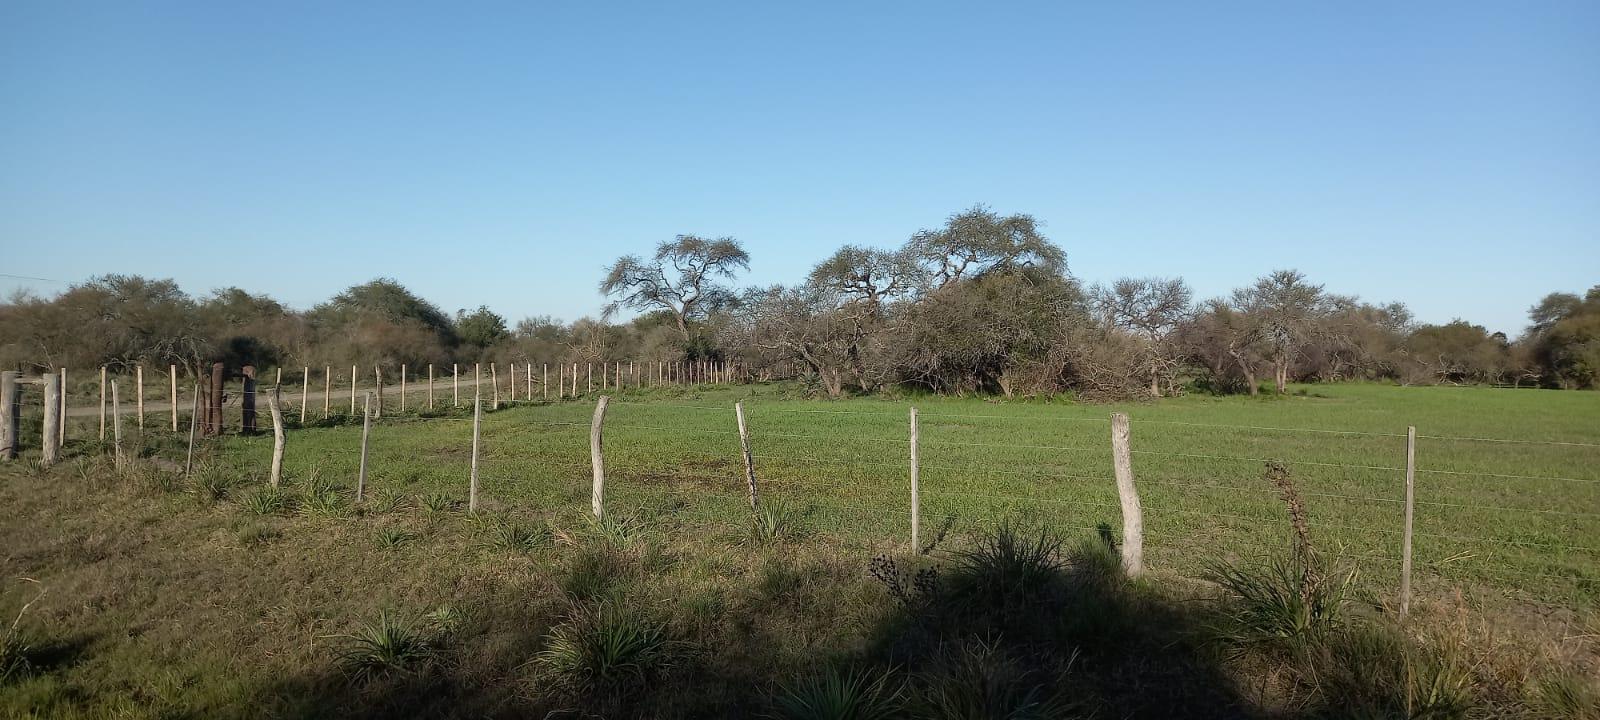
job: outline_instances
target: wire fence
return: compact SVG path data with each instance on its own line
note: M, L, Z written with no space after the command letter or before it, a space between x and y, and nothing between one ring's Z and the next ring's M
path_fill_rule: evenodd
M1261 472L1268 461L1287 465L1310 518L1314 538L1326 556L1360 571L1362 588L1392 595L1404 562L1406 433L1134 418L1130 453L1143 512L1147 563L1154 570L1201 576L1212 563L1259 557L1287 545L1291 525L1282 498ZM1482 586L1550 603L1594 605L1600 595L1600 442L1417 434L1412 557L1421 591ZM1113 468L1109 418L1086 406L956 412L935 401L920 412L920 511L924 538L934 544L1014 517L1088 537L1121 529L1121 510ZM763 500L784 505L807 530L831 541L882 548L906 545L910 537L909 438L905 404L875 403L872 409L840 409L803 401L747 401L754 468ZM738 526L748 514L739 437L732 405L647 396L633 403L627 389L608 384L607 391L621 390L604 423L608 507L637 510L695 527ZM537 382L500 402L529 412L487 414L481 462L485 494L504 507L551 509L587 506L592 393L545 398ZM471 439L470 398L464 391L459 409L434 385L435 418L420 401L428 388L411 384L405 414L389 413L373 435L374 483L409 492L461 491ZM318 469L332 476L353 475L358 453L345 434L290 439L289 475ZM299 397L286 391L285 415L298 428ZM308 426L316 425L327 402L307 400ZM229 438L255 457L266 447L254 440ZM146 407L146 414L166 414L168 408Z

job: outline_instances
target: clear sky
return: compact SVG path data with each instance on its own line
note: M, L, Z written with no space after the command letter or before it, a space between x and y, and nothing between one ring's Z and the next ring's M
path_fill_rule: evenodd
M1408 303L1425 322L1461 317L1515 334L1539 296L1600 283L1600 2L1074 3L731 3L719 5L560 3L103 2L7 0L0 12L0 273L72 281L111 271L174 278L192 293L235 284L305 308L356 282L391 275L450 311L485 303L511 320L540 313L571 320L601 307L596 285L607 262L682 233L738 237L754 256L749 283L792 282L843 243L890 246L974 203L1039 217L1079 278L1092 283L1127 275L1184 275L1202 297L1220 294L1276 267L1298 267L1331 290ZM51 283L0 278L0 287L62 288Z

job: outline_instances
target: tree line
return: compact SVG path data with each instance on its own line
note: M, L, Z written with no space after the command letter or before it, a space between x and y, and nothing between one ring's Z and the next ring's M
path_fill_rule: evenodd
M605 269L598 290L610 300L600 317L564 323L543 315L511 325L485 307L449 314L392 280L378 279L349 288L307 311L294 310L270 297L231 287L192 297L171 281L119 275L93 278L51 298L20 292L0 307L0 365L38 372L55 368L177 364L193 372L218 359L235 366L445 365L453 362L580 363L625 359L733 361L753 371L799 366L819 394L830 396L917 387L939 393L1025 395L1072 393L1087 397L1163 396L1188 391L1253 394L1300 381L1384 380L1410 384L1487 384L1592 389L1600 386L1600 284L1583 294L1551 293L1529 310L1530 329L1515 340L1462 320L1439 325L1418 323L1401 302L1375 304L1329 291L1296 270L1275 270L1225 296L1197 301L1182 278L1128 278L1087 286L1069 272L1065 254L1026 213L1003 216L979 206L951 215L942 226L916 232L896 250L843 246L793 285L738 287L751 259L737 239L682 236L658 244L650 256L624 255Z

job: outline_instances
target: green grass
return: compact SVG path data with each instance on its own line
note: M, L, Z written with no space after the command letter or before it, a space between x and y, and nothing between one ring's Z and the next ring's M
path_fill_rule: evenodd
M1289 520L1261 472L1265 460L1285 460L1307 500L1313 533L1325 552L1360 569L1363 589L1390 596L1398 586L1407 425L1419 429L1415 555L1419 593L1484 589L1542 602L1593 606L1600 599L1600 447L1432 439L1435 435L1600 444L1600 396L1595 393L1347 384L1298 386L1290 398L1192 397L1110 406L1057 402L935 398L820 401L797 399L783 386L628 390L612 401L605 426L608 508L717 528L749 517L731 403L745 398L763 498L788 508L788 521L850 546L900 540L909 537L907 409L920 408L924 537L945 523L952 533L1017 514L1039 517L1062 529L1092 530L1102 522L1120 530L1107 418L1113 409L1131 414L1135 470L1145 511L1147 562L1153 569L1198 577L1210 561L1257 555L1286 541ZM484 416L481 493L495 507L537 511L581 510L589 502L589 401L509 405ZM423 496L465 497L471 426L466 409L427 419L406 415L383 420L373 434L370 487ZM353 487L359 436L346 426L295 431L285 472L297 478L314 468ZM271 439L230 437L220 442L224 456L244 466L265 466Z
M1121 406L931 398L804 400L785 386L629 391L614 399L606 421L607 521L590 518L589 401L519 404L484 415L479 513L466 513L471 424L466 410L386 417L373 427L367 503L353 502L360 426L334 424L291 431L281 496L263 490L271 436L203 441L199 478L188 483L147 461L116 474L94 446L69 441L67 462L48 470L0 466L0 574L38 579L48 592L23 620L32 670L0 687L0 716L41 717L583 717L748 717L785 715L788 695L854 675L915 688L927 717L1014 710L1027 716L1194 717L1313 716L1273 704L1272 671L1226 666L1192 647L1205 624L1186 618L1207 567L1288 550L1288 515L1255 458L1286 460L1310 513L1312 535L1331 566L1358 568L1355 604L1393 603L1404 474L1366 468L1403 466L1405 425L1428 434L1600 443L1600 394L1344 385L1298 387L1305 395L1279 399L1193 397ZM1599 448L1419 440L1420 469L1574 478L1566 481L1419 473L1417 508L1418 622L1477 623L1548 650L1572 675L1537 676L1499 666L1517 654L1498 643L1471 664L1472 702L1488 702L1516 687L1583 716L1596 694L1588 679L1600 664L1600 556L1570 547L1597 545L1600 482ZM1133 416L1134 466L1146 510L1148 582L1128 584L1095 538L1102 523L1120 532L1106 418L1115 409ZM909 552L907 409L915 404L922 418L923 554ZM1463 667L1423 653L1379 673L1449 699ZM751 516L733 415L733 400L745 400L763 503L776 517ZM597 607L614 607L641 624L648 652L630 661L632 640L590 621ZM151 431L147 455L182 461L182 445ZM1019 535L1008 546L978 532L1005 524L1057 533ZM904 601L868 572L880 555L903 587ZM1372 432L1366 435L1221 428L1214 424ZM29 597L0 591L0 616L10 619ZM1391 652L1377 643L1335 648L1344 658ZM1361 661L1336 682L1361 682L1377 661ZM540 661L564 645L569 664Z

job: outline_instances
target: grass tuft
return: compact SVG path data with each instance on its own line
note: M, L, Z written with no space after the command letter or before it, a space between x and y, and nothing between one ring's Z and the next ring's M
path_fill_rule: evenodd
M398 620L385 611L375 623L364 624L353 633L335 637L344 641L344 647L338 651L338 660L351 683L359 685L390 676L413 673L434 658L435 651L428 638L410 623Z
M886 720L899 716L902 708L903 687L890 671L875 672L867 670L842 671L832 668L824 673L802 679L782 689L774 699L776 715L787 720Z
M399 528L384 528L377 533L377 540L379 547L385 550L394 550L417 539L417 535Z
M552 630L546 638L545 649L536 656L536 661L564 682L581 689L635 687L667 670L674 664L673 646L663 625L609 603L603 603L592 607L575 609L566 621Z
M547 526L526 524L510 521L489 523L485 536L482 541L483 545L494 550L515 553L531 553L549 543L552 534Z
M280 488L267 486L245 497L241 504L248 512L259 515L280 515L290 508L290 496Z
M752 514L750 533L750 540L756 544L767 544L798 538L802 533L799 514L788 507L783 501L770 498L760 503L757 509Z

